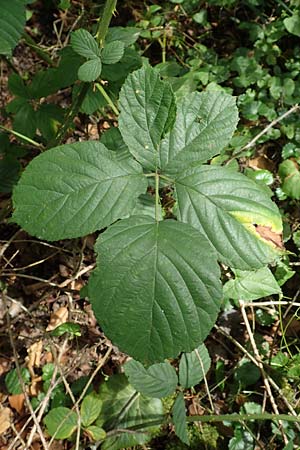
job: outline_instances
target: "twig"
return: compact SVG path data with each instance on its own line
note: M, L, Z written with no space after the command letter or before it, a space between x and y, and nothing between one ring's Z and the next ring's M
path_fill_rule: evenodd
M247 144L243 147L229 159L226 161L225 165L227 165L238 156L238 155L254 146L255 143L275 125L287 117L291 114L295 112L299 109L299 105L297 104L291 108L287 111L275 119L270 123L260 132Z
M248 319L246 312L245 307L243 300L239 300L241 311L243 318L249 337L250 341L257 364L261 372L265 388L268 394L270 402L272 406L273 410L276 415L279 415L279 411L277 406L270 386L269 379L265 372L263 364L252 332ZM284 431L282 421L278 420L278 424L285 444L286 446L288 443L288 439Z
M215 409L214 406L210 392L207 380L203 363L202 359L199 353L198 349L195 349L195 353L199 362L201 369L205 385L205 387L209 401L212 412L215 413Z

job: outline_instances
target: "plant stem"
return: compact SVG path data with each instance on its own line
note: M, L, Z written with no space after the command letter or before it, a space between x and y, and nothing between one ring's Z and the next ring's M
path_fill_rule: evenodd
M96 36L96 38L100 47L102 48L104 43L105 37L107 33L108 29L112 16L116 9L117 0L107 0L105 4L103 14L101 20L99 20L98 28Z
M159 175L157 171L155 173L155 219L157 223L159 220L159 208L160 204L159 191Z
M7 128L1 125L0 124L0 129L4 130L4 131L22 139L29 143L35 147L39 148L42 152L44 150L43 145L22 134L15 131Z
M95 83L95 85L96 87L103 96L113 111L116 115L117 117L119 114L119 112L108 93L106 92L103 86L99 83Z

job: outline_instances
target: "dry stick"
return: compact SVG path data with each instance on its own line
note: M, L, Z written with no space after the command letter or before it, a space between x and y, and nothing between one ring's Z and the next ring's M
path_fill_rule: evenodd
M18 356L15 345L11 330L11 326L9 314L6 312L7 325L10 343L12 348L15 361L17 374L25 399L26 405L30 413L31 418L32 418L36 428L39 434L44 450L49 450L49 449L38 420L31 404L27 393L25 384L23 380L19 363ZM3 292L3 298L6 310L7 311L7 305L5 292Z
M270 123L247 144L243 147L233 156L229 159L227 161L225 165L227 165L233 160L240 154L244 151L249 149L254 146L258 139L268 132L272 127L287 117L291 114L295 112L299 109L299 105L297 104L291 108L287 111L275 119Z
M37 417L39 423L42 419L45 410L47 406L50 399L51 394L54 388L53 387L55 383L56 376L58 372L58 367L56 366L55 365L54 370L51 379L49 388L40 406L39 413ZM25 450L29 449L36 431L36 427L34 425L29 436L27 443L27 445ZM60 360L65 350L67 339L65 339L61 348L60 351L58 358Z
M1 247L0 252L0 262L5 252L16 237L21 231L22 230L18 230L18 231L14 233L12 237Z
M250 325L248 319L245 309L245 306L243 300L239 300L241 311L245 324L253 351L256 361L257 359L258 366L261 372L266 391L267 391L274 413L279 415L279 411L274 398L268 378L265 372L263 364L258 350L256 344ZM278 421L278 423L285 445L289 444L288 443L288 439L284 431L282 421Z
M196 355L201 367L202 372L205 385L205 387L209 401L211 409L213 412L214 413L216 412L214 407L211 395L208 384L207 380L203 363L202 359L199 353L198 349L196 349L195 352Z

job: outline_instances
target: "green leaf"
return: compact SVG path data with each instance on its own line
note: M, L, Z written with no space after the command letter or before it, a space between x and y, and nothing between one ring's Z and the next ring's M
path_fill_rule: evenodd
M136 50L130 48L126 48L124 54L123 58L117 63L113 65L103 65L103 69L101 74L101 78L107 80L111 82L117 82L122 83L128 75L128 74L142 66L143 61L141 57Z
M299 200L300 198L300 174L298 164L293 160L289 159L279 164L279 172L278 170L279 175L282 180L282 189L285 193L287 195L291 198Z
M30 95L22 77L16 73L12 73L9 77L8 84L9 89L14 95L19 96L25 98L30 98Z
M14 130L30 138L34 138L37 126L37 117L36 112L33 108L31 104L25 102L17 111L14 117L13 126Z
M66 333L69 333L74 336L81 336L81 334L80 325L75 323L69 322L65 322L57 327L52 331L50 333L51 336L61 336Z
M221 152L230 140L238 122L238 113L235 98L223 92L194 92L186 96L177 106L177 114L175 123L173 129L165 138L162 142L160 148L160 167L167 172L174 173L182 170L183 165L188 165L193 162L205 162Z
M186 413L185 404L184 400L183 393L179 393L174 403L172 410L172 414L173 422L175 429L175 433L179 438L184 443L189 446L189 440L186 419Z
M13 369L8 372L5 377L5 384L8 391L11 395L15 395L23 393L17 370ZM26 368L21 368L20 370L22 379L23 379L24 384L28 384L30 380L30 373L28 369Z
M131 360L124 365L125 374L128 378L131 385L139 392L147 396L157 398L165 397L171 394L175 391L178 381L177 375L175 369L167 362L152 365L146 369L139 361Z
M125 46L123 42L116 40L114 41L106 44L101 53L101 58L103 63L106 64L114 64L120 61L124 54L124 52Z
M194 386L202 380L209 369L211 364L211 360L208 352L205 345L203 344L196 349L190 353L183 353L180 360L179 369L179 384L184 388L189 388Z
M297 12L290 17L285 18L283 21L284 25L288 32L299 37L300 37L300 21L299 12Z
M253 450L254 446L254 441L252 436L249 432L244 429L243 429L241 425L237 425L234 429L234 437L230 439L228 446L228 450Z
M84 427L86 427L90 425L94 422L95 422L99 415L101 410L102 405L102 401L98 394L94 392L85 397L82 402L80 410L81 420L82 423Z
M95 58L86 62L79 67L78 72L78 76L81 81L87 82L91 82L97 80L97 79L100 75L102 70L102 63L100 58Z
M12 191L13 186L17 183L19 176L21 167L19 163L14 156L6 155L0 159L0 192L7 193Z
M131 27L127 26L128 27L110 27L108 30L106 37L106 44L115 41L122 41L126 47L127 47L135 43L139 36L141 32L140 28Z
M120 92L119 104L120 108L119 127L124 140L133 156L147 169L154 170L158 164L159 156L159 146L162 139L174 124L176 107L173 93L170 85L166 82L161 80L159 72L150 67L143 67L128 76Z
M276 280L271 271L266 267L264 267L255 271L245 271L235 270L235 279L225 283L223 290L224 297L234 299L242 299L246 301L254 300L274 294L281 294L281 290Z
M88 59L92 59L100 57L100 49L96 41L92 35L88 31L84 29L79 29L72 33L71 38L71 45L74 51L78 54Z
M60 107L54 104L42 104L38 110L36 114L37 124L36 124L42 135L48 142L55 137L57 133L59 127L62 123L64 119L64 110Z
M126 429L130 427L145 425L135 432L125 433L112 437L107 438L100 448L103 450L114 450L126 448L130 448L136 445L142 445L151 439L151 432L159 430L158 426L155 427L147 425L153 421L158 420L164 421L162 401L156 398L148 398L138 393L128 382L125 375L118 375L114 375L106 382L101 384L99 391L99 395L103 402L102 409L97 424L107 430L116 429Z
M94 90L94 88L92 84L91 84L88 89L87 93L82 103L80 111L86 114L90 115L101 108L102 108L107 104L104 98L100 92L99 93L98 89ZM77 96L79 92L79 85L75 85L73 89L72 94L74 100Z
M81 236L106 227L118 219L127 216L134 207L137 197L146 191L147 182L138 163L128 158L118 163L115 152L108 151L105 146L98 142L89 141L66 145L51 149L35 158L26 168L14 192L13 198L14 208L13 220L22 226L26 231L43 239L54 240L63 239Z
M244 358L239 361L239 362L235 369L234 376L235 381L236 381L240 384L241 388L245 388L246 387L254 384L260 379L261 375L261 373L258 367L251 362L249 361L245 358Z
M0 9L1 13L0 18L0 53L7 56L11 56L13 50L17 44L22 34L25 24L25 6L23 1L19 0L10 1L4 0L0 0Z
M214 251L206 239L196 230L185 224L171 220L156 223L151 217L136 216L116 223L100 235L95 247L99 255L97 268L92 275L89 284L89 294L96 317L107 336L124 351L136 359L147 363L162 362L165 358L176 357L180 351L191 351L203 341L215 322L221 299L219 272ZM205 257L205 266L201 261Z
M281 253L280 244L282 229L281 217L277 207L263 190L254 182L243 175L228 168L216 166L200 166L195 166L183 171L175 181L177 201L177 211L178 219L193 226L206 236L217 251L221 261L230 266L245 270L258 268L271 262Z
M87 432L90 437L95 441L101 441L105 439L106 435L106 433L104 429L100 427L96 426L89 426L83 431Z
M49 434L57 439L66 439L70 437L77 428L77 417L76 413L68 408L64 407L58 407L53 409L44 417L44 422L47 428Z

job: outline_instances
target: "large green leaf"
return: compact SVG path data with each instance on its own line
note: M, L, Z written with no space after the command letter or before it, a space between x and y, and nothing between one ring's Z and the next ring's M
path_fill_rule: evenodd
M26 19L25 16L25 6L23 1L19 0L14 0L10 1L4 0L0 0L0 12L1 10L0 19L0 53L5 55L10 56L13 50L17 44L20 38L24 28Z
M128 76L121 90L119 100L120 108L119 127L124 140L133 156L147 169L154 170L158 164L159 158L159 148L161 140L172 127L175 119L175 110L176 112L175 99L170 84L160 79L159 72L150 67L143 67Z
M171 220L156 223L151 217L135 216L115 224L100 236L95 247L99 255L98 266L92 275L89 285L89 294L96 317L104 331L113 342L136 359L148 363L162 361L168 357L176 357L180 351L191 351L204 340L216 320L221 298L219 271L215 253L205 237L188 225Z
M254 300L274 294L281 294L281 290L274 276L268 267L264 267L255 271L247 271L235 270L235 279L230 280L224 285L223 292L225 297L238 300L241 299L248 301Z
M24 172L14 192L13 199L15 210L12 218L27 231L31 234L49 240L56 240L81 236L103 228L120 218L127 216L134 207L137 197L147 189L147 182L138 163L129 158L121 162L117 160L115 152L108 151L102 143L90 141L66 145L49 150L35 158L28 166Z
M211 364L211 360L209 354L205 345L201 344L199 347L192 352L188 353L183 353L180 360L179 369L179 381L180 385L184 388L189 388L196 385L202 380L209 369Z
M160 161L159 166L164 170L172 173L182 169L182 165L187 165L195 161L203 163L210 159L221 151L228 143L236 127L238 120L238 113L235 98L221 91L214 92L194 92L188 95L177 104L177 114L175 123L173 128L161 143L160 150Z
M160 399L150 398L145 397L137 392L128 382L125 375L113 375L108 381L100 386L99 395L103 402L102 410L96 424L102 427L107 431L114 429L120 429L124 430L130 427L141 426L140 431L124 433L107 438L100 448L104 450L114 450L126 448L130 448L135 445L141 445L150 440L152 431L157 431L158 427L146 427L151 422L157 420L163 421L163 407ZM144 429L141 425L145 424Z
M201 166L197 165L183 171L176 180L177 210L179 220L188 223L206 235L217 251L220 260L230 266L245 270L261 267L271 262L281 253L280 240L282 229L281 217L277 207L259 185L243 175L228 168L216 166Z
M147 396L157 398L165 397L173 393L177 386L178 380L176 372L172 365L167 362L155 364L147 368L146 368L139 362L132 359L125 364L124 369L131 385L139 392Z

